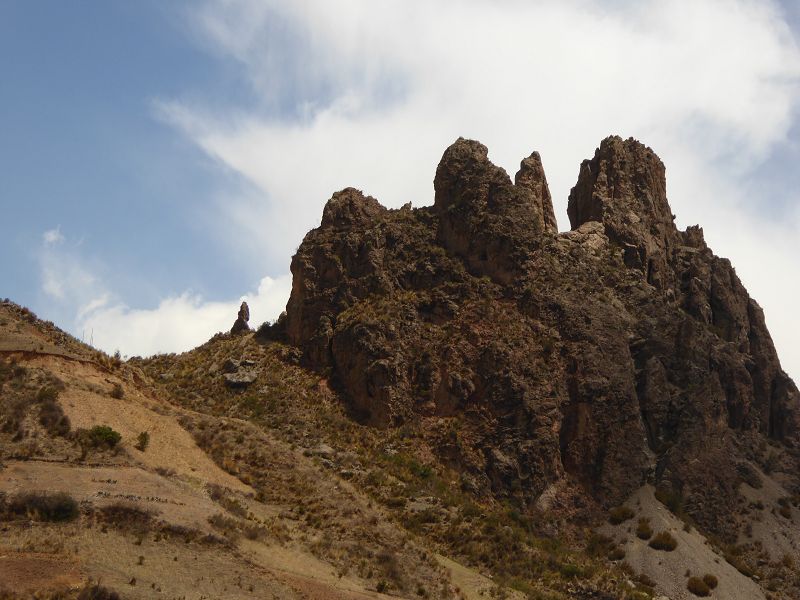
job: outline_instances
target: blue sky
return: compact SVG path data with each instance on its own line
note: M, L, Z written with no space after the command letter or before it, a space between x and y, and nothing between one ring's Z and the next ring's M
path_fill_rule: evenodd
M238 288L245 289L254 275L244 261L231 261L220 241L213 238L193 213L208 202L210 192L220 187L227 176L195 146L157 118L152 103L160 97L187 97L201 92L205 102L225 103L247 97L248 90L229 63L204 52L181 27L179 10L164 11L157 2L24 2L0 3L0 61L4 82L0 96L0 169L0 194L7 217L0 224L4 257L2 275L6 294L49 315L52 305L41 294L36 248L44 230L58 227L88 261L96 257L97 273L113 281L113 288L132 305L154 305L164 295L191 288L211 298ZM56 313L64 320L73 315Z
M510 171L534 149L542 153L561 229L567 229L566 198L581 162L607 134L633 135L653 147L667 165L669 196L681 226L700 222L714 251L732 259L749 290L764 307L786 369L800 377L799 327L793 300L800 292L796 231L800 223L800 125L797 118L800 95L800 5L762 0L543 0L539 2L462 0L445 3L363 0L280 2L271 0L115 1L0 0L0 266L1 296L7 296L108 350L136 354L187 349L230 325L241 297L249 299L255 324L278 315L289 293L289 258L307 230L317 225L323 204L334 190L354 184L391 206L431 203L433 172L443 149L460 134L486 142L493 160Z

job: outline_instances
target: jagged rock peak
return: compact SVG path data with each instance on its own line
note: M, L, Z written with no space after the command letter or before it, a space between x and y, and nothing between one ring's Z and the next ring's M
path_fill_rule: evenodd
M473 274L489 277L498 283L507 284L523 275L525 263L546 235L555 235L556 229L550 194L538 154L533 154L522 162L515 186L505 170L493 164L488 158L487 148L477 141L460 138L446 149L438 166L434 181L435 194L434 211L439 217L438 240L451 256L459 258Z
M379 216L388 210L371 196L365 196L361 190L350 187L333 194L324 207L321 226L326 227L346 227L371 223Z
M434 181L435 196L434 205L439 212L466 203L485 203L493 189L509 187L513 184L505 170L494 165L488 158L488 148L478 141L465 139L460 137L446 149L438 165Z
M249 307L247 303L243 301L240 306L236 320L231 329L231 334L236 334L251 331L248 324L250 316Z
M458 138L444 153L437 169L434 181L435 199L434 205L439 213L459 207L473 214L486 211L525 220L537 231L558 232L550 194L540 156L536 151L522 161L514 183L504 169L495 165L489 160L487 147L477 141Z
M627 265L641 269L646 275L648 282L660 288L668 287L670 250L682 243L666 195L665 167L653 150L632 138L625 140L617 136L611 136L602 141L593 158L581 164L578 181L569 194L568 214L573 231L590 220L602 223L610 240L623 247Z
M551 233L558 233L557 223L552 204L552 200L541 159L539 153L534 151L531 155L521 161L519 170L515 176L515 185L531 190L537 210L542 217L544 229Z

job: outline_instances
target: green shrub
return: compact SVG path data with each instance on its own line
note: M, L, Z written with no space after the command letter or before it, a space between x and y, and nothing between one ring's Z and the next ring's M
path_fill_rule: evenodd
M690 577L687 583L687 588L690 592L696 596L705 597L709 596L712 593L709 587L704 581L704 580L698 577Z
M16 495L8 504L7 509L10 514L18 516L25 516L32 520L38 521L59 522L74 520L79 514L78 504L68 493L60 492L51 494L36 492L29 492Z
M75 435L85 453L88 448L103 448L112 449L116 447L121 440L122 435L110 427L105 425L99 425L91 428L90 430L82 429L77 430Z
M678 544L677 540L667 531L662 531L650 540L649 546L656 550L669 551L674 551Z
M138 435L136 445L135 443L135 448L143 452L145 451L149 444L150 436L148 432L144 431Z
M104 425L94 426L89 432L92 441L95 446L106 446L113 449L121 440L121 434L109 427Z
M124 396L124 390L120 383L115 383L112 388L110 394L112 398L118 399L122 399Z
M653 534L652 526L651 528L649 520L650 519L642 518L638 521L636 532L637 537L643 540L647 540L651 538Z
M712 590L718 586L718 581L717 577L712 574L705 574L702 579L705 584Z
M626 506L622 505L617 507L612 508L609 512L609 522L612 524L617 525L630 519L635 515L634 511L630 508Z

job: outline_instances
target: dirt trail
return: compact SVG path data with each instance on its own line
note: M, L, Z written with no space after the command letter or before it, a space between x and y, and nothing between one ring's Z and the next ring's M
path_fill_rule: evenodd
M16 552L0 548L0 588L5 588L21 592L30 592L46 589L60 589L66 587L79 586L84 579L78 560L50 554L27 552Z

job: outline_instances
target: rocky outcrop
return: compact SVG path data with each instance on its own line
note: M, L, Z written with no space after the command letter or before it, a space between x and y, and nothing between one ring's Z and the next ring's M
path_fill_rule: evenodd
M582 166L569 200L570 231L559 235L540 158L535 152L523 161L514 181L489 161L486 146L461 138L446 150L436 171L434 206L389 210L354 188L341 191L328 200L320 227L308 233L292 261L293 285L284 326L288 341L302 349L304 364L330 375L358 419L383 428L406 423L419 428L444 461L460 466L468 489L533 502L556 482L578 485L588 501L618 502L646 480L673 491L705 526L730 538L737 525L727 517L735 500L742 460L763 460L766 440L794 457L800 430L798 390L782 370L760 308L748 295L728 261L714 256L698 226L679 232L667 201L664 166L653 151L634 140L611 137ZM437 437L441 422L452 422L458 434Z
M488 149L478 142L459 138L446 152L438 167L434 181L435 195L434 208L439 220L439 239L448 252L464 261L470 271L478 276L486 275L499 283L508 284L523 272L525 263L536 248L544 234L555 234L557 229L549 190L538 153L534 153L522 162L514 185L504 170L488 161Z
M234 389L242 389L246 388L257 380L258 375L257 364L255 361L248 359L237 360L231 359L227 359L223 365L223 379L227 387Z
M249 308L246 302L243 301L240 306L237 318L232 327L230 333L233 334L245 333L251 331L248 324L250 316Z

